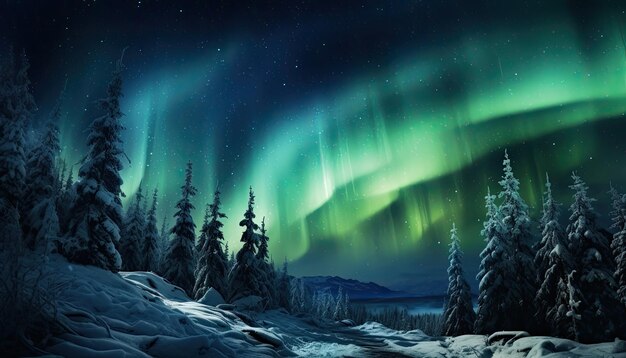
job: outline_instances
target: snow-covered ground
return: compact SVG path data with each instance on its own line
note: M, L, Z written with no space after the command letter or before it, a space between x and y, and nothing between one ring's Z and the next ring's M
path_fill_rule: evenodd
M545 337L525 337L509 343L497 342L488 346L486 336L470 335L453 338L443 337L430 337L418 330L399 332L371 322L354 327L337 322L323 321L304 315L292 316L282 309L263 313L239 312L226 305L221 309L192 301L179 289L153 273L137 272L115 274L92 267L70 264L62 258L52 256L49 269L56 271L58 279L66 284L60 295L59 317L72 331L52 340L46 350L53 354L75 357L261 357L265 356L348 357L403 357L626 357L626 342L621 341L592 345L582 345L568 340Z

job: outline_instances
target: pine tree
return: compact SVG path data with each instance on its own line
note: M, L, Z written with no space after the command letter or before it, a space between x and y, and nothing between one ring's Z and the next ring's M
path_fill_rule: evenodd
M248 205L246 212L244 214L244 219L240 221L239 225L245 228L240 241L244 243L236 256L235 263L229 275L229 301L232 302L244 297L254 295L261 297L267 297L264 291L264 286L258 281L263 274L259 269L258 261L255 255L256 251L257 234L254 232L259 229L258 225L254 222L255 215L253 210L255 196L250 186Z
M508 330L512 328L507 309L512 305L508 297L514 289L514 283L510 277L510 273L512 269L510 248L504 237L504 230L499 210L495 203L495 197L489 190L485 199L487 212L481 235L486 242L486 246L480 255L481 260L479 272L477 276L479 283L478 309L475 324L475 334L488 334L502 330Z
M519 194L519 181L514 175L508 154L505 150L505 158L503 162L504 175L499 183L503 189L498 196L504 200L500 207L506 244L510 249L512 263L504 276L513 281L516 289L510 292L505 308L513 329L529 330L533 329L533 318L527 311L534 311L533 307L536 290L536 275L533 264L534 256L532 248L532 237L530 229L530 218L528 212L528 207Z
M290 294L292 290L291 281L288 272L288 263L285 257L282 270L278 278L277 289L277 306L282 307L289 311L293 310L290 304Z
M58 128L56 124L57 118L51 118L47 124L42 137L36 146L29 154L26 169L26 183L23 202L23 215L22 225L25 241L30 249L43 249L47 251L53 249L59 233L59 222L56 209L56 185L57 178L55 164L57 155L60 150Z
M133 205L127 212L125 223L123 231L123 236L120 241L120 253L122 257L122 268L126 271L139 271L143 269L143 258L144 226L145 216L141 205L143 198L142 189L140 185L135 196L135 200Z
M24 53L22 53L19 70L16 71L16 63L13 49L9 49L7 57L3 59L0 68L0 226L2 230L0 234L0 251L16 249L21 243L20 212L20 200L24 186L25 172L25 129L36 108L30 89L30 82L28 78L29 63Z
M196 272L196 283L194 289L194 298L201 299L210 287L219 292L224 297L227 293L228 288L227 286L228 260L226 254L222 248L222 243L224 239L222 230L223 224L221 220L228 217L220 211L221 201L219 188L214 193L213 203L208 206L207 214L201 238L202 245L199 252L199 257Z
M168 224L168 217L166 212L163 217L162 223L159 236L160 236L160 246L158 270L157 272L160 273L165 264L165 253L169 247L170 241L170 233L168 229L169 225Z
M448 288L446 306L444 312L444 319L443 334L447 336L457 336L472 333L476 316L473 308L470 287L464 277L462 265L462 253L456 227L454 223L451 232L451 241L449 253L449 259L450 265L448 269L449 284Z
M196 243L196 251L199 255L202 251L202 249L206 241L206 236L208 232L209 228L210 208L210 204L207 204L205 208L205 214L203 220L203 224L201 228L201 232L199 237Z
M610 264L611 253L608 240L599 230L596 223L597 216L592 205L595 199L589 197L587 193L588 188L584 181L573 172L572 177L575 183L569 187L574 190L574 201L570 207L571 213L567 230L567 235L576 259L576 274L570 283L574 290L581 293L580 306L577 312L580 316L579 340L583 342L598 342L613 339L618 333L622 332L621 327L624 311L623 307L618 300Z
M121 160L123 155L121 133L124 128L121 122L120 98L122 97L122 54L107 90L107 97L99 101L106 114L92 121L87 141L90 150L82 162L79 172L80 181L75 185L76 197L73 206L63 249L63 253L72 261L83 264L88 264L115 271L121 269L121 258L117 250L123 218L121 199L121 186L123 181L119 173L123 167Z
M277 306L277 284L276 286L277 276L273 263L268 263L269 255L268 243L269 239L266 233L265 222L265 217L263 217L260 229L260 235L258 235L258 250L256 254L256 258L262 276L258 278L263 287L263 291L267 293L268 306L273 307Z
M537 251L534 262L537 273L537 282L541 283L535 299L536 310L535 315L539 333L548 334L554 330L551 326L554 321L555 308L557 303L557 291L559 280L565 280L572 269L571 255L562 229L558 221L560 213L560 204L555 201L552 194L552 190L548 175L546 173L546 180L543 204L543 212L540 222L540 229L543 237L537 246Z
M227 259L226 264L227 262L227 272L230 272L230 270L232 267L232 263L230 257L231 253L229 251L229 245L227 241L225 242L224 255Z
M152 203L147 215L146 225L144 235L143 247L142 254L143 252L142 270L147 271L157 272L159 263L161 239L157 227L157 222L156 215L158 191L155 187L153 194Z
M615 278L618 297L624 306L626 303L626 195L619 194L612 186L609 193L611 194L613 211L611 212L613 223L612 227L616 230L611 243L611 247L616 266L614 277Z
M190 212L195 208L191 203L191 198L196 195L197 190L192 184L192 163L188 162L185 177L185 183L181 188L182 192L182 196L176 206L178 210L175 214L176 222L171 232L174 236L166 252L164 266L162 267L163 277L181 288L192 298L193 292L193 288L195 283L194 268L195 254L194 250L195 234L195 224Z

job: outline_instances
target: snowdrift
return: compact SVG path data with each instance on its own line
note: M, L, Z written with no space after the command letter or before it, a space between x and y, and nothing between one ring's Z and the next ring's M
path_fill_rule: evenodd
M233 313L195 302L189 299L181 289L170 284L155 274L146 272L133 272L116 274L93 267L72 264L60 257L52 256L47 269L56 271L57 278L66 284L65 290L61 293L58 318L73 331L52 339L45 350L51 353L70 357L241 357L286 356L293 355L278 338L258 327L254 328L247 325ZM263 340L264 335L272 337L270 342Z

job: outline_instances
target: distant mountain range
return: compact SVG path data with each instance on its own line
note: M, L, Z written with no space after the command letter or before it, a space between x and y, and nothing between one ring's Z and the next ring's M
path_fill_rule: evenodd
M347 292L351 300L381 298L389 298L412 297L416 295L407 292L399 291L395 291L372 282L365 283L354 279L346 279L336 276L306 276L300 278L311 291L329 291L333 294L337 294L340 286L344 292Z

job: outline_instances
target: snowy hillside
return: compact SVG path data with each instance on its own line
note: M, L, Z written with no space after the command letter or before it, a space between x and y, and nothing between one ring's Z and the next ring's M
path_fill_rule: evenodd
M336 276L308 276L300 278L311 291L320 291L329 290L331 293L336 294L340 287L348 294L351 299L382 298L407 297L412 296L410 293L399 291L394 291L388 288L372 282L367 283L352 279L346 279Z
M49 267L57 272L57 279L67 284L60 297L59 318L73 331L51 341L46 351L68 357L120 357L124 356L141 357L155 356L160 357L217 357L246 356L250 357L292 355L277 339L270 344L262 339L266 334L262 329L250 327L232 312L197 303L189 299L182 290L165 282L162 278L151 273L139 272L116 274L93 267L70 264L61 257L53 256Z
M70 331L50 340L45 352L74 357L206 357L319 356L332 357L345 356L372 357L384 355L419 357L491 356L495 357L590 356L626 357L626 343L622 341L586 346L567 340L542 337L524 338L505 344L501 340L486 346L486 336L463 336L455 338L429 337L418 330L403 332L389 329L377 323L367 323L353 328L348 321L344 323L318 319L305 314L291 315L284 310L273 310L262 313L252 312L239 312L231 305L218 306L224 309L198 303L189 299L181 289L168 283L154 273L134 272L116 274L90 266L74 265L57 256L52 256L48 269L56 271L56 279L65 285L59 297L59 319Z

